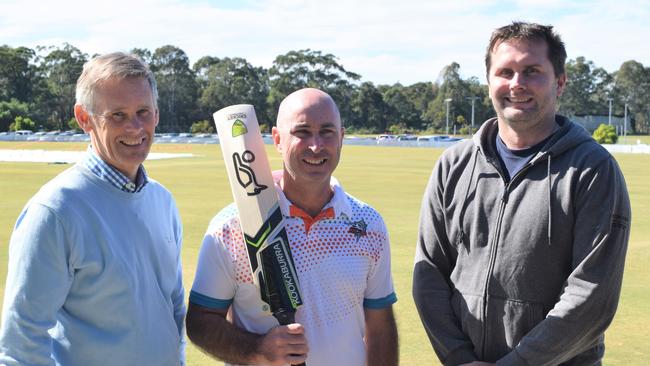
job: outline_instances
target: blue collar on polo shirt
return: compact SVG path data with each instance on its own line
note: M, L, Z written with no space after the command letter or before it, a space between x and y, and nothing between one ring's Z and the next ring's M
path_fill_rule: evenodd
M141 191L148 182L148 179L143 165L140 165L136 174L136 178L135 183L131 182L125 175L104 161L94 150L91 145L89 146L86 154L80 163L88 169L99 178L108 182L116 188L129 193L136 193Z

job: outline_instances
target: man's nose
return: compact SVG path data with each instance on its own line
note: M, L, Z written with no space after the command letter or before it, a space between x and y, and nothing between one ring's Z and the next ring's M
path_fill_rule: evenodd
M311 139L309 146L312 151L317 153L318 152L322 149L323 145L322 144L322 139L318 134L314 134L312 138Z
M129 116L127 122L126 120L127 128L137 129L141 129L145 122L138 114L134 114Z
M514 73L514 74L510 81L510 88L511 90L524 88L526 86L527 82L526 78L525 77L522 73Z

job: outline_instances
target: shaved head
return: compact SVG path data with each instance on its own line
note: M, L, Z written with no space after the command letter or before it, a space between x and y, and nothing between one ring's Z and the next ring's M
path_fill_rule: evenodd
M320 90L312 88L305 88L288 95L282 102L278 110L277 125L273 128L272 133L275 147L282 156L284 169L282 179L280 183L283 190L288 199L314 217L331 198L330 179L339 162L343 140L344 130L341 124L340 113L333 99L326 93Z
M340 113L333 99L326 93L320 90L313 88L305 88L294 92L287 96L281 103L278 112L277 120L276 124L279 129L286 131L290 126L292 122L307 122L305 121L294 121L293 119L298 112L308 115L329 116L332 122L339 128L341 127Z

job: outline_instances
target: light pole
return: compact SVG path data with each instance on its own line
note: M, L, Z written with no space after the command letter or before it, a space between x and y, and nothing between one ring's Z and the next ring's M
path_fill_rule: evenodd
M470 136L473 132L473 131L475 123L475 100L479 98L475 96L470 97L465 98L471 100L471 125Z
M625 116L623 119L623 139L625 142L625 137L627 137L627 101L625 104Z
M446 134L449 135L449 104L452 100L452 98L448 98L444 100L444 101L446 105Z
M609 112L608 125L611 125L612 119L612 98L608 98L609 106Z

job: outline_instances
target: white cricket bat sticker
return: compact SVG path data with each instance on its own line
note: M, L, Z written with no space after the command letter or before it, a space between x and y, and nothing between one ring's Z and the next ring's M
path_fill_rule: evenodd
M274 184L270 167L253 105L234 105L217 111L213 114L234 199L238 209L241 227L243 232L255 284L259 286L262 299L268 304L273 314L281 324L293 323L296 309L303 304L297 274L293 260L287 235Z

